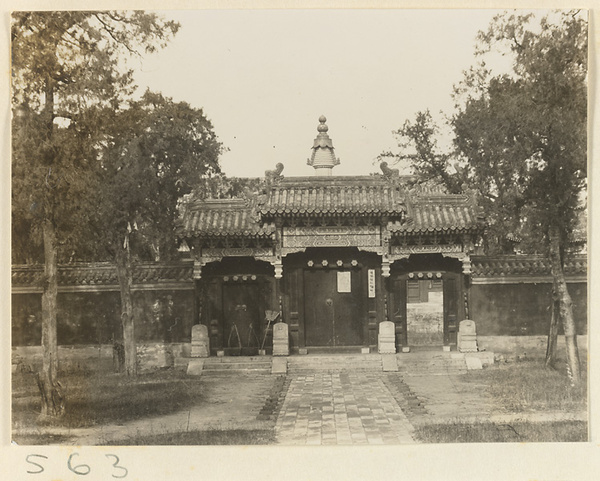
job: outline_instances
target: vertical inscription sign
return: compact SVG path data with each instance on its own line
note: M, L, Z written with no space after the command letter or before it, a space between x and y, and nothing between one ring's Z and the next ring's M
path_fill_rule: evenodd
M368 298L375 298L375 269L368 269Z

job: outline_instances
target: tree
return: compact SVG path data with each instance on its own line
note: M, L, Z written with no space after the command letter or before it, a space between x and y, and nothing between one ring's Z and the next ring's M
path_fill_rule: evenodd
M219 172L218 160L222 147L213 131L212 125L200 109L196 109L183 102L175 103L169 98L147 91L139 101L130 102L128 107L115 113L113 133L107 137L101 157L101 167L94 195L98 200L95 216L96 226L94 238L100 248L104 248L115 261L120 285L123 350L123 369L127 375L135 375L137 371L133 305L131 292L133 265L137 259L159 260L167 259L176 253L174 230L178 215L177 207L179 200L207 177Z
M460 181L479 193L480 201L489 214L488 251L505 252L511 248L512 239L519 238L521 251L546 253L550 261L553 279L553 311L548 352L548 364L555 357L556 322L561 321L566 339L568 367L574 383L580 380L580 369L572 304L564 274L564 255L573 239L586 186L586 133L587 23L576 11L550 14L537 22L533 15L504 14L495 17L487 31L479 34L476 54L481 57L494 48L513 57L512 72L493 76L483 62L466 73L463 82L455 88L456 111L449 121L454 135L454 151L447 155L439 155L433 142L422 140L432 135L427 115L418 116L416 122L407 124L398 132L416 146L417 172L429 173L452 192Z
M139 11L125 12L56 12L18 12L13 14L11 35L12 51L13 153L13 210L14 226L17 230L16 247L22 250L23 239L31 239L30 244L44 260L44 275L42 299L42 331L43 369L39 377L43 415L59 415L64 409L60 384L57 379L58 366L56 328L58 258L68 246L74 232L83 227L88 216L88 172L94 163L107 111L114 110L133 89L131 71L123 66L123 54L141 54L163 46L178 29L178 24L160 19L155 15Z

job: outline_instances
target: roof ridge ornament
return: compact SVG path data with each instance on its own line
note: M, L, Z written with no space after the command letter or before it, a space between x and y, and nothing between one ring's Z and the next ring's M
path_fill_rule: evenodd
M398 180L399 178L399 169L393 169L389 167L388 168L388 163L385 161L380 163L380 168L385 178L389 180Z
M283 179L283 177L282 173L284 169L284 165L280 162L278 163L277 163L274 170L266 170L265 173L265 178L266 182L270 184L278 182Z
M307 165L312 166L315 170L315 175L331 176L333 167L340 164L340 159L335 157L334 149L332 141L327 132L329 128L326 124L327 119L323 114L319 118L320 123L317 128L318 134L314 141L312 149L313 151L310 159L307 160Z

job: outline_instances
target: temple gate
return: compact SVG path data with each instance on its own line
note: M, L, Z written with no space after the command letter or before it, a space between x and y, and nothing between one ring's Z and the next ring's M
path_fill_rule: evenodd
M309 164L315 169L316 176L283 178L283 163L265 174L260 191L235 199L185 199L178 236L190 247L193 258L197 297L196 321L208 326L212 352L254 354L271 334L265 313L276 310L288 325L291 353L312 348L377 348L378 323L389 320L395 324L397 348L455 346L459 322L468 318L470 259L483 232L484 220L472 194L448 194L414 185L414 178L399 176L398 171L382 163L382 174L363 176L332 176L332 169L340 162L335 156L325 117L321 117Z

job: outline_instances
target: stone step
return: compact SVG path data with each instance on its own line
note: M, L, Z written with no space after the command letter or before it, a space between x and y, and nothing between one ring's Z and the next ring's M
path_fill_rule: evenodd
M342 368L353 369L370 368L378 366L381 367L382 365L381 361L377 362L367 363L292 363L288 361L288 368L308 368L321 369Z
M449 369L459 368L457 369L467 368L466 363L458 364L419 364L421 365L415 364L404 364L398 363L398 367L401 369L413 369L417 370L434 369L451 368Z
M299 358L289 357L287 361L291 364L333 364L344 364L361 365L381 363L381 358L371 359L325 359L303 358Z
M382 371L382 365L381 356L377 354L315 354L317 355L297 356L290 356L288 359L288 372L321 371L342 371L346 370L355 371Z
M204 363L204 369L209 370L229 370L252 369L270 369L272 363L267 363L232 363L220 364Z
M206 358L206 362L215 363L220 363L224 364L229 363L238 363L242 362L247 363L259 363L261 362L270 363L270 357L262 356L225 356L221 357L212 357Z
M401 372L401 374L409 377L414 376L436 376L457 375L461 375L466 373L468 371L464 370L466 371L458 371L454 372L450 371L440 371L418 372Z
M439 364L435 365L425 364L420 365L412 364L402 364L398 363L399 369L412 370L441 369L467 369L466 363L458 364Z
M257 375L270 375L272 370L268 369L255 369L247 370L249 369L235 370L217 370L203 369L203 375L208 376L227 376L236 374Z
M328 355L324 354L309 354L307 355L293 355L289 357L290 361L303 361L307 360L328 361L336 361L340 362L353 361L363 362L371 360L380 360L380 354L349 354L343 355L337 354L332 354Z
M316 363L312 362L294 363L288 361L288 372L320 371L382 371L383 369L381 360L377 362L345 363L335 362L337 363Z
M203 371L209 373L241 372L264 373L271 373L271 358L262 356L250 357L245 357L237 356L235 357L217 357L205 358L203 366Z
M381 363L381 358L361 360L362 359L324 359L302 358L297 358L289 357L287 361L291 364L313 364L317 365L322 364L344 364L361 365L374 364Z
M424 369L431 368L429 369L442 368L466 368L466 364L464 361L461 363L441 363L437 364L419 363L421 364L413 363L398 363L399 368L416 369Z
M455 354L445 355L441 355L437 354L433 357L418 353L422 355L412 357L408 356L404 356L397 358L398 368L398 372L403 375L409 376L422 375L435 375L464 374L468 371L464 356Z

